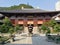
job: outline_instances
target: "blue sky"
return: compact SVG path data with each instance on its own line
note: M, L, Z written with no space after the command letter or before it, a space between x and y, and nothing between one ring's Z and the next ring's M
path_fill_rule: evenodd
M29 3L29 5L32 5L34 7L39 7L40 9L49 10L55 10L55 5L58 0L0 0L0 7L7 7L15 5L18 5L22 3L23 4L25 4Z

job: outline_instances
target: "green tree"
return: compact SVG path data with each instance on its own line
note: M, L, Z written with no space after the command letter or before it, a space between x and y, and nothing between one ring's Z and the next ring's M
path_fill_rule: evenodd
M9 18L7 17L6 16L3 20L4 24L10 26L12 26L12 24Z
M47 31L46 34L50 34L51 32L49 27L47 27Z
M48 26L50 26L49 21L48 22L44 22L43 25Z
M22 8L22 7L27 8L32 8L34 7L28 4L19 4L21 5L16 5L9 7L0 7L0 10L18 10Z
M19 26L18 23L15 27L15 32L19 32L18 31L20 32L23 31L24 27L23 26Z
M52 20L49 21L44 24L49 27L50 27L52 33L53 32L54 32L54 27L57 23L56 21L52 19ZM52 30L53 30L53 31L52 31Z
M47 26L43 25L41 27L41 31L42 29L44 34L47 29Z
M54 27L54 30L59 33L60 31L60 24L56 24Z
M53 28L54 28L54 26L58 23L54 20L50 20L49 22L49 26Z
M0 30L1 34L0 43L3 45L6 43L8 43L8 41L10 38L9 37L5 37L2 33L13 33L15 31L11 29L13 28L13 26L9 19L8 19L6 16L4 20L3 18L3 22L5 22L0 26Z
M26 4L20 4L19 6L21 10L21 7L28 8L34 8L30 5Z
M0 31L2 33L6 33L10 30L8 30L8 25L7 27L4 23L2 26L1 24Z
M18 24L13 28L15 28L15 32L18 32L16 31L20 30L20 28Z
M12 35L15 31L13 30L15 29L11 27L9 30L9 33Z
M13 26L9 19L8 19L6 16L4 20L3 18L3 22L5 22L1 25L0 32L4 33L8 33L10 28L12 27L13 29Z

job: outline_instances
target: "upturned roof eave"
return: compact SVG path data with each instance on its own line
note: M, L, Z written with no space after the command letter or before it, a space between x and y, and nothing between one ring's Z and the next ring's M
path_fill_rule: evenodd
M4 11L0 11L0 13L51 13L60 12L60 11L47 11L39 9L30 9L32 10L28 9L30 10L12 10Z

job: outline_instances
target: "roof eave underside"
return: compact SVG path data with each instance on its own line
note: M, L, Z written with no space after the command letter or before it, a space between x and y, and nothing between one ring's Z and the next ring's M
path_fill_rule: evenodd
M25 11L24 12L22 11L18 12L20 11L0 11L0 13L60 13L60 11L27 11L29 12Z

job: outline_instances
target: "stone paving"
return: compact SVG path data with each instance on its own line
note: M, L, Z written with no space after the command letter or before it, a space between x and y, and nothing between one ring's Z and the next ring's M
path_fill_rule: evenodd
M32 40L31 37L20 37L20 39L16 40L17 41L10 43L13 44L32 44Z
M20 37L18 38L22 38L21 39L11 43L12 44L5 44L8 45L60 45L60 44L57 44L53 42L50 42L46 41L46 39L45 35L39 34L41 35L37 34L35 34L31 37L22 37L23 38Z
M60 45L60 44L57 44L53 42L48 42L46 41L46 37L44 36L36 35L36 37L32 37L32 45Z

